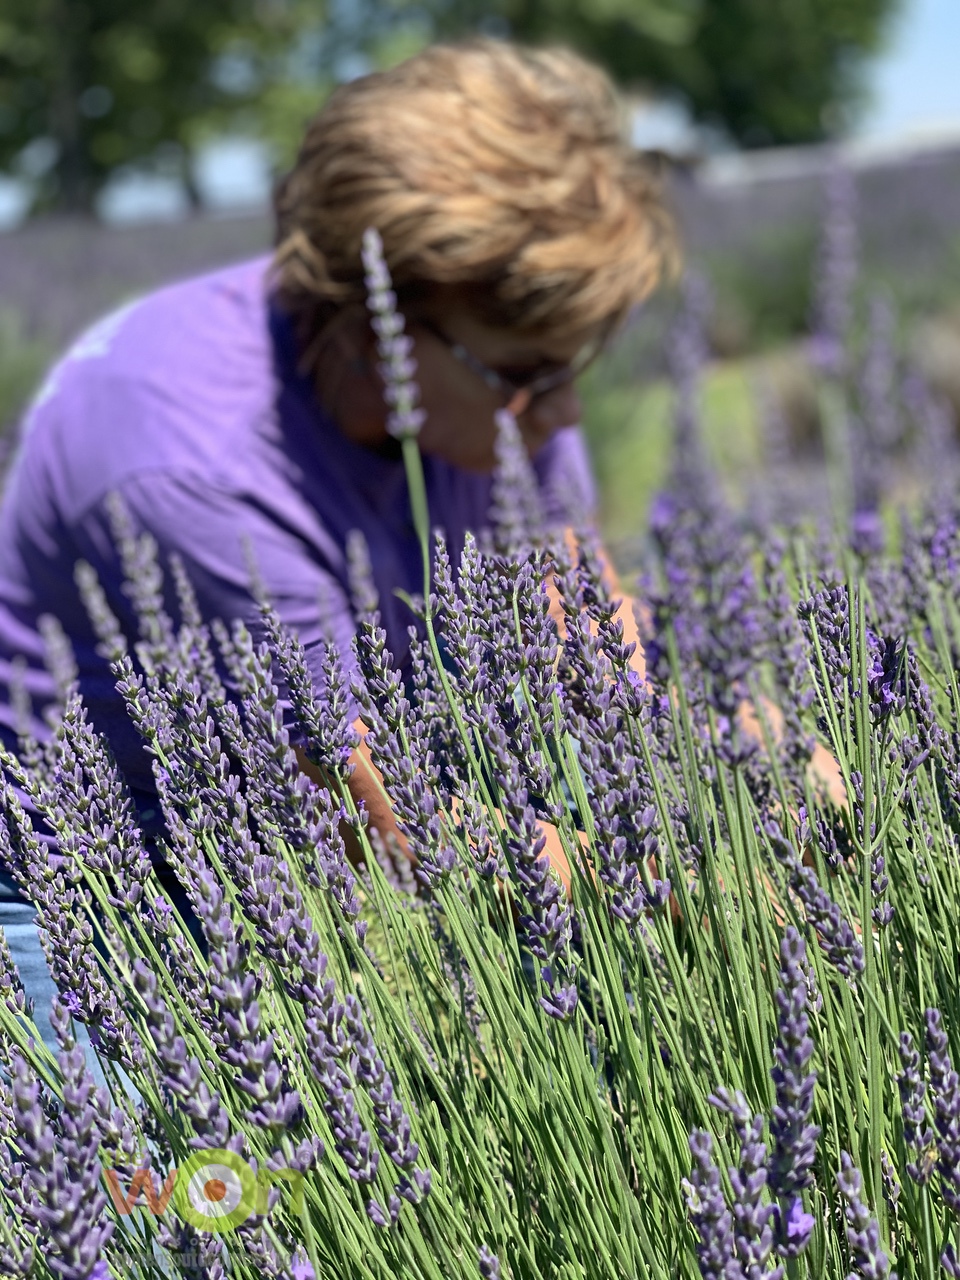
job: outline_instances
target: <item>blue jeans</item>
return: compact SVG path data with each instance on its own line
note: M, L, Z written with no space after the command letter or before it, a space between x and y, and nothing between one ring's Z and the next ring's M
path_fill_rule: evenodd
M13 877L0 865L0 925L3 929L13 961L17 968L27 996L35 1001L33 1021L43 1041L55 1056L59 1053L59 1045L50 1021L51 1002L57 988L46 962L35 921L36 913L34 905L23 897ZM162 885L205 952L199 921L193 913L184 890L170 868L164 865L156 870ZM84 1047L89 1067L98 1085L105 1082L102 1070L91 1045L86 1027L75 1020L74 1024L78 1044Z
M56 1056L59 1046L50 1022L51 1001L57 990L44 956L35 922L36 911L32 903L24 898L12 876L0 867L0 921L13 961L17 968L26 993L35 1002L34 1022L43 1041Z
M11 957L18 970L27 997L34 1000L33 1022L42 1040L56 1059L60 1048L50 1020L51 1003L58 990L47 965L35 920L36 912L32 903L23 898L15 880L0 867L0 925L5 933ZM83 1048L88 1069L97 1087L107 1084L102 1067L90 1042L89 1033L84 1025L75 1021L74 1025L77 1044ZM9 1079L4 1063L0 1060L0 1078Z

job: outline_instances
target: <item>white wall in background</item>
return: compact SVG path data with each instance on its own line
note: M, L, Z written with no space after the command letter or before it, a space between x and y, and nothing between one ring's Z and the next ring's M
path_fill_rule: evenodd
M213 210L267 207L273 184L268 147L255 139L236 137L209 144L200 151L196 166L195 179L207 206Z
M28 193L24 184L13 179L0 176L0 230L15 226L20 222L26 210L28 199Z
M148 221L174 221L184 216L188 209L188 201L180 183L172 178L130 172L115 176L102 192L97 204L97 210L101 219L108 223L119 225Z

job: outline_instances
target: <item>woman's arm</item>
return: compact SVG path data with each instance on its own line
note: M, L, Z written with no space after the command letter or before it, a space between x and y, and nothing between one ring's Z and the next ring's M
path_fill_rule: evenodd
M385 793L382 776L374 763L365 740L368 728L360 719L353 722L361 740L349 759L354 768L347 786L355 804L363 806L368 816L369 827L390 843L389 837L394 837L405 855L413 860L409 847L398 827L396 816ZM625 640L636 644L630 665L645 678L645 663L635 615L635 601L621 593L618 578L607 553L601 547L600 554L604 579L612 595L622 597L616 616L623 622ZM814 777L825 785L834 802L842 805L846 800L838 764L821 744L816 745L809 767ZM558 829L545 821L540 826L546 838L545 851L568 893L571 885L571 871ZM551 600L551 613L562 636L565 631L565 621L559 592L552 577L547 585ZM344 823L343 832L348 856L355 865L363 859L362 847L353 829ZM329 779L297 748L296 753L300 768L319 785L329 785ZM746 702L741 709L741 725L759 739L761 730L754 708ZM765 702L764 709L775 735L779 733L783 718L775 706ZM650 871L656 876L657 870L654 863Z
M360 742L349 759L354 768L347 785L354 803L365 808L370 829L375 830L389 845L391 836L396 839L402 853L413 862L413 856L405 839L397 824L397 819L384 790L382 775L374 763L365 739L368 728L362 720L356 720L354 726L360 736ZM558 829L550 823L540 823L547 842L544 850L568 893L571 885L571 872ZM349 860L356 866L364 859L362 846L353 828L344 823L341 828ZM297 746L295 753L300 769L318 785L327 787L331 781Z
M353 769L347 785L354 803L363 806L368 816L369 827L389 843L389 837L395 837L403 853L413 861L413 856L397 824L397 819L384 790L382 775L375 765L365 740L369 727L358 718L353 724L361 740L349 758ZM545 852L568 893L571 885L571 871L558 829L552 824L544 822L539 824L546 839ZM637 643L631 663L642 677L646 672L631 601L625 597L617 616L623 620L625 640ZM330 778L307 758L301 748L294 748L299 766L317 785L330 786ZM355 866L363 860L362 846L353 828L344 823L342 829L348 856ZM551 577L548 585L551 601L551 613L563 635L564 619L559 593ZM605 573L610 575L609 584L612 591L618 591L616 578L606 554L602 553Z

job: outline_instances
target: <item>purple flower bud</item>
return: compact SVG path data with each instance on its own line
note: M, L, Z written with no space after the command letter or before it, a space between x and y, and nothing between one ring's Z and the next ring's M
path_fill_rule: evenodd
M780 1248L781 1256L788 1257L795 1257L805 1250L811 1238L815 1224L814 1218L804 1210L803 1203L800 1197L796 1195L787 1205L785 1209L781 1206L777 1207L775 1217L778 1238L782 1243Z
M416 1169L408 1176L402 1177L397 1184L397 1191L400 1196L408 1200L411 1204L418 1205L430 1193L432 1182L432 1175L430 1171Z
M398 1219L401 1206L400 1200L394 1195L390 1195L387 1212L384 1210L376 1199L371 1198L365 1206L367 1214L377 1227L384 1229L393 1225Z
M479 1257L478 1262L480 1274L483 1280L501 1280L501 1266L498 1258L486 1244L481 1244L479 1251Z
M289 1280L317 1280L312 1265L306 1256L302 1248L298 1248L291 1260Z
M867 685L871 715L877 724L893 716L899 716L907 705L906 653L894 638L887 637L880 639L868 628L866 634L868 653Z

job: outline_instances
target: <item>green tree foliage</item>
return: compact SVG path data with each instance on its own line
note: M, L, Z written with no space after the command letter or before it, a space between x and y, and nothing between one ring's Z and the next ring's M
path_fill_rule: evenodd
M717 127L743 146L816 142L836 131L859 100L861 70L866 57L877 49L897 0L674 0L659 4L643 0L428 0L438 34L450 35L498 21L505 32L525 41L562 40L604 65L623 87L650 87L685 100L697 120Z
M302 0L5 0L0 12L0 168L34 178L35 209L90 213L98 192L115 169L128 164L154 162L178 173L192 193L190 154L205 125L224 120L253 102L279 62L279 52L297 38Z
M475 31L513 37L527 43L564 42L603 65L625 90L654 90L685 102L698 121L715 127L738 144L749 147L818 142L840 131L860 103L862 69L882 42L889 20L901 0L416 0L335 0L322 22L306 8L308 37L302 41L299 71L266 92L260 125L285 161L307 115L319 105L316 86L333 84L343 61L365 57L367 67L390 65L435 38L455 38Z
M305 125L338 81L369 70L393 66L437 38L455 38L476 32L517 37L528 42L566 41L577 47L590 47L581 34L592 23L623 22L639 40L676 45L690 37L700 0L591 0L591 15L585 24L581 17L582 0L545 0L540 11L521 12L507 0L417 0L333 0L324 8L301 0L299 34L283 63L283 72L265 79L255 105L246 118L251 129L268 142L277 165L282 170L292 162Z
M91 212L109 175L124 165L151 164L178 175L196 201L190 158L202 137L233 128L268 140L278 168L290 164L304 126L338 79L378 66L391 65L434 39L485 31L532 43L565 42L602 64L627 89L651 88L684 99L698 120L718 127L743 146L816 141L834 132L857 101L859 68L881 39L886 19L899 0L416 0L80 0L5 0L0 10L0 169L33 179L35 211Z

